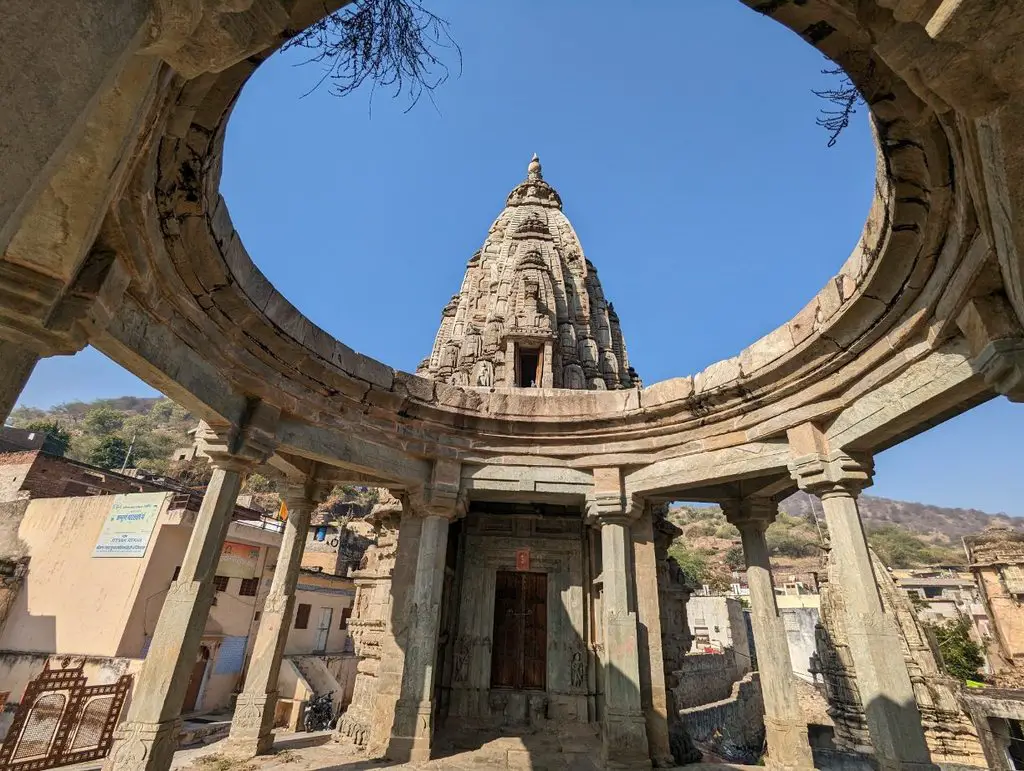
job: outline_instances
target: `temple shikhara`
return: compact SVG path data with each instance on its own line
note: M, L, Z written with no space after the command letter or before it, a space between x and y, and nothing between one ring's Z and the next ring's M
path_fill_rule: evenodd
M429 353L413 374L357 352L304 316L253 263L220 190L227 126L242 87L283 43L349 5L341 0L110 0L103 4L40 0L6 4L0 30L0 416L6 425L39 361L94 348L174 402L198 428L168 462L188 464L186 476L129 467L127 455L88 462L67 456L55 427L0 426L0 771L31 771L93 761L107 771L170 771L179 746L204 744L207 768L335 769L382 761L395 768L647 768L730 761L789 771L868 768L889 771L1024 767L1024 537L1016 519L959 531L967 565L930 565L925 574L885 566L869 545L865 528L876 455L990 400L1024 400L1024 9L1007 0L740 0L758 24L784 26L847 73L872 122L878 151L873 201L853 251L821 256L835 272L792 318L698 372L646 384L632 367L621 322L552 185L559 159L532 157L493 223L464 223L483 242L434 328L409 330ZM671 555L698 538L675 518L683 502L713 513L729 548L703 555L729 567L731 590L714 592ZM776 575L768 529L794 499L806 501L817 567L809 576ZM936 623L976 642L980 658L944 659ZM730 292L685 278L690 291ZM325 729L293 743L300 726Z
M431 356L422 363L416 373L461 386L529 387L610 390L639 386L639 380L629 364L618 315L605 297L595 267L585 256L578 237L562 210L562 199L544 177L536 154L529 165L527 179L515 187L507 198L506 206L491 227L483 247L470 259L461 289L445 307Z

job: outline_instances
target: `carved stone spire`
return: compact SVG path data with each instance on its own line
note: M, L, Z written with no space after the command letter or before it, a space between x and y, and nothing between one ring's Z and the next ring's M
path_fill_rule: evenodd
M507 388L532 386L597 390L631 388L639 381L630 367L618 317L603 292L594 266L586 259L576 233L562 211L561 197L544 179L539 158L535 153L527 168L527 178L510 192L504 209L492 225L482 248L469 260L461 289L445 307L431 355L417 369L419 375L463 386Z

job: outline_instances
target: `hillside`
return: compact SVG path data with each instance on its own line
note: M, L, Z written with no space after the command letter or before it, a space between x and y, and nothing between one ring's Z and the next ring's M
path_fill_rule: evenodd
M174 449L192 444L188 432L198 423L194 415L167 399L129 397L62 404L48 410L20 407L12 413L10 424L58 434L57 445L71 458L119 470L130 447L129 465L176 476L189 484L202 484L209 469L201 462L182 465L168 462ZM861 513L873 547L890 567L909 567L933 564L962 564L961 537L997 522L1024 529L1024 521L1001 514L993 515L971 509L958 509L866 496L859 498ZM675 506L669 517L685 531L673 546L673 552L695 582L729 586L733 572L743 567L738 531L726 522L718 507ZM821 518L820 502L800 492L781 503L783 513L767 533L772 560L780 580L805 577L819 568L820 538L814 514ZM271 483L255 475L247 481L246 492L265 497L268 510L275 508L276 494ZM350 501L349 491L339 491L332 501L340 506Z
M978 532L991 524L1002 524L1018 528L1024 527L1024 520L1002 514L990 514L974 509L947 508L928 504L892 500L862 494L857 501L863 520L870 526L879 527L886 524L903 526L921 535L933 535L946 542L954 542L958 548L961 536ZM783 510L796 516L807 517L811 514L813 501L814 510L821 516L820 503L807 494L800 492L785 500L782 505Z

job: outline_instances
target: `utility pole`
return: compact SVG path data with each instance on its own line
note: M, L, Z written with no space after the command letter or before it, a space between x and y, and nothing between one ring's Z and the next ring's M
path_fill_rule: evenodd
M133 435L133 436L120 471L123 474L126 470L129 459L130 459L137 436L137 431Z

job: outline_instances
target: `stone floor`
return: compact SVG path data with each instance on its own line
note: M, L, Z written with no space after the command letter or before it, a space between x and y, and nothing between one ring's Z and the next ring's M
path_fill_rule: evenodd
M177 752L172 769L176 771L367 771L386 768L390 771L475 771L504 769L546 771L593 771L595 757L571 751L571 745L560 742L570 750L563 752L553 747L548 738L527 737L498 737L487 741L475 749L460 749L453 746L440 752L450 754L423 763L395 764L369 760L350 746L333 742L328 732L281 734L275 742L275 754L248 761L231 761L219 754L220 742ZM723 771L727 769L754 769L754 766L703 763L685 766L685 771ZM73 771L99 771L103 765L100 761L67 767Z

